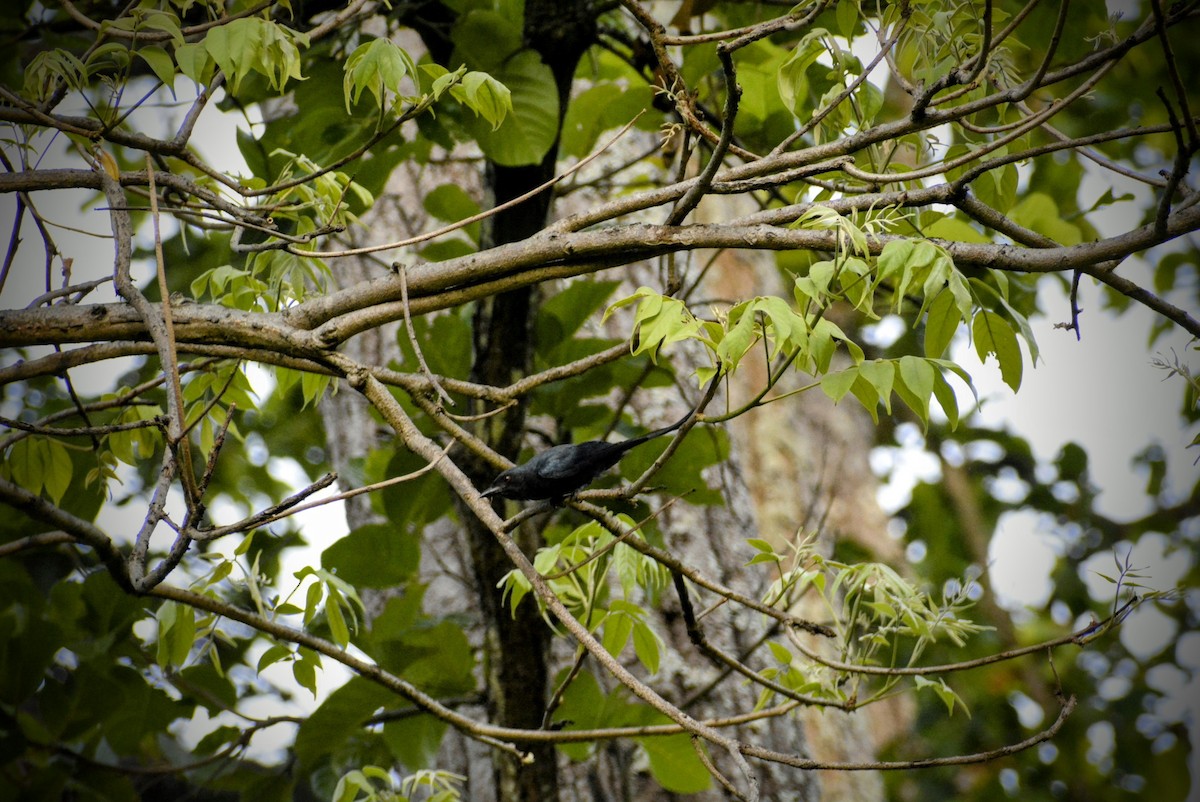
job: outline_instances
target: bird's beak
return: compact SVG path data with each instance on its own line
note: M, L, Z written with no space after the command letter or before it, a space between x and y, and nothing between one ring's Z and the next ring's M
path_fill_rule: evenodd
M488 498L494 495L498 494L501 488L496 485L492 485L480 493L481 498Z

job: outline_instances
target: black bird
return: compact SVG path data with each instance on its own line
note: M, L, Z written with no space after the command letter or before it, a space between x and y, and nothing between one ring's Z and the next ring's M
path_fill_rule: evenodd
M488 488L481 493L482 497L499 496L512 499L531 500L551 499L558 504L567 496L585 487L603 472L616 464L627 451L650 440L674 431L684 424L709 398L719 376L719 372L697 407L675 423L640 436L616 443L597 440L554 446L536 455L526 462L500 473Z

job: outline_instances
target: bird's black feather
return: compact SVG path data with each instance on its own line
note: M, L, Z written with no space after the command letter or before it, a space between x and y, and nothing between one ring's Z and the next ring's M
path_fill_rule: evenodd
M590 484L599 475L616 464L627 451L650 440L674 431L680 427L700 408L698 407L673 424L624 441L613 443L600 440L554 446L536 455L526 462L501 473L481 495L485 497L500 496L512 499L529 500L553 499L557 502Z

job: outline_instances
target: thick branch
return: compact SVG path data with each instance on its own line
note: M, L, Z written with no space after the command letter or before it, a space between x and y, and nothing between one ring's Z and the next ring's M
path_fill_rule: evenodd
M837 234L830 231L782 228L769 225L712 224L677 227L634 224L568 234L552 232L464 257L412 267L407 276L412 315L418 315L452 307L493 293L556 279L586 274L670 252L697 249L834 250ZM404 317L400 277L387 275L274 314L240 312L216 305L190 304L175 310L176 337L183 351L187 342L259 348L323 363L326 349L360 332ZM933 240L949 253L959 267L982 267L1015 272L1044 273L1073 271L1124 258L1200 228L1200 204L1177 210L1161 234L1153 223L1110 238L1072 246L1028 249L1013 245ZM146 329L136 312L123 304L109 304L0 311L0 347L145 338ZM1177 321L1189 332L1200 337L1200 323L1186 314ZM870 237L870 251L877 253L896 236Z

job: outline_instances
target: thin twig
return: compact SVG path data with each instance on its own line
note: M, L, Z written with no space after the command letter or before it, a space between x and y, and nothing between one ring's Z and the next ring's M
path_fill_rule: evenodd
M422 373L424 374L443 402L447 406L454 407L454 401L433 375L427 364L413 326L409 306L407 283L407 267L400 263L396 263L392 266L399 276L401 287L401 297L404 310L404 321L407 334Z
M1114 614L1108 618L1066 635L1029 646L1007 650L971 660L931 666L904 666L896 667L853 664L826 658L807 646L797 633L789 631L789 640L804 656L828 668L852 674L887 676L920 676L950 673L971 670L1000 662L1004 662L1036 652L1069 644L1084 645L1120 623L1121 616Z
M747 744L742 747L743 753L749 756L806 770L849 771L892 771L978 764L988 762L1026 750L1051 739L1059 732L1066 720L1075 709L1077 702L1073 695L1063 701L1058 717L1049 727L1019 742L995 749L971 754L937 758L928 758L903 761L827 762L767 749Z
M435 230L401 240L384 244L334 251L287 251L295 255L316 258L336 258L354 256L406 247L443 236L448 233L484 220L540 194L581 169L606 151L620 139L641 117L641 112L627 123L605 144L566 170L534 188L512 199L483 211Z

